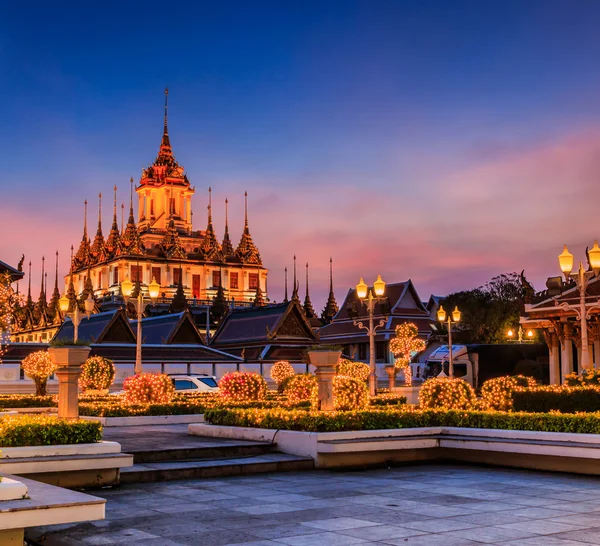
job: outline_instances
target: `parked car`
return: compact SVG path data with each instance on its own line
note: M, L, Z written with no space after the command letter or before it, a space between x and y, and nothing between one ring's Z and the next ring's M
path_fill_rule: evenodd
M184 375L186 374L169 374L170 377L177 392L188 393L211 392L218 392L219 388L215 377L204 374Z

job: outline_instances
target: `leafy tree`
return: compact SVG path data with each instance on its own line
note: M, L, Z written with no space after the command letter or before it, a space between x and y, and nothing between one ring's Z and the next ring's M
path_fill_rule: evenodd
M16 294L11 285L11 279L10 274L6 273L0 275L0 357L4 351L4 346L8 341L10 334L14 311L22 301L21 296Z
M484 285L474 289L452 293L446 297L443 303L446 310L450 312L456 305L462 314L461 322L453 326L453 341L459 343L502 343L506 341L506 331L518 324L523 305L524 290L520 274L512 272L494 277ZM440 325L442 332L446 331L445 325Z

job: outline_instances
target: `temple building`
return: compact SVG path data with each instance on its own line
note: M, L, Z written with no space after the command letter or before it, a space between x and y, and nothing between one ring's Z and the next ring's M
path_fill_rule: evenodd
M135 188L138 203L137 220L134 213L133 178L127 223L119 229L117 215L116 188L114 197L112 225L107 237L102 233L101 194L96 235L92 240L88 234L86 201L82 239L72 261L71 271L64 277L67 292L72 282L75 294L92 291L95 298L101 304L120 294L120 284L127 276L134 282L139 281L144 292L153 278L161 285L161 299L172 300L181 284L185 299L211 303L221 285L227 301L252 303L259 289L267 302L267 270L263 265L259 251L250 233L246 192L244 226L239 243L235 247L230 237L227 212L223 238L219 240L212 222L212 201L209 187L207 223L205 230L194 230L192 223L192 197L195 192L184 169L174 157L168 130L168 91L165 91L164 129L158 155L153 164L142 170L141 178Z

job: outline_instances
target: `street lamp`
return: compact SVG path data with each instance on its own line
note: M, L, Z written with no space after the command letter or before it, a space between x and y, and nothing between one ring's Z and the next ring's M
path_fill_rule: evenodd
M69 312L71 301L65 294L59 300L59 310L66 316L71 317L74 328L73 340L75 344L78 340L78 328L83 318L82 314L79 309L79 305L77 301L74 302L74 311ZM84 302L85 316L89 319L94 310L95 303L90 293Z
M138 292L137 297L132 301L137 314L137 328L136 351L136 359L134 371L136 375L142 373L142 360L141 356L142 352L142 316L147 304L144 300L144 295L138 280ZM127 275L125 280L121 282L121 291L126 303L129 302L133 289L133 283ZM155 304L160 292L160 286L153 277L151 284L148 285L148 290L151 301L153 305Z
M568 310L573 310L580 321L581 337L581 365L583 369L588 369L592 367L592 364L589 351L588 338L587 321L590 311L599 307L598 304L586 309L585 297L586 299L586 290L590 279L597 277L600 272L600 248L596 239L593 247L588 252L588 261L592 271L586 271L583 266L582 262L580 262L577 274L572 274L574 263L574 256L569 252L566 243L564 246L563 252L558 256L559 266L567 281L571 279L575 281L579 294L579 306L562 302L559 306Z
M357 295L361 302L367 309L369 321L368 326L364 325L362 321L354 321L354 325L358 327L366 330L369 337L369 364L370 368L369 381L369 390L371 396L375 396L377 391L377 382L375 350L375 333L377 329L384 326L386 321L382 318L378 325L374 326L373 315L375 303L382 300L385 292L386 283L382 279L380 274L377 278L373 285L373 290L369 289L362 276L359 283L356 286Z
M520 344L533 341L534 334L532 330L527 330L526 335L527 339L523 339L524 330L521 325L520 325L517 331L517 339L514 339L515 333L512 328L507 331L507 336L509 339L509 341L515 341Z
M446 323L448 328L449 368L449 377L454 377L453 359L452 346L452 331L451 333L452 322L456 323L460 322L461 318L461 314L456 305L451 314L447 314L442 305L437 312L437 318L440 323Z

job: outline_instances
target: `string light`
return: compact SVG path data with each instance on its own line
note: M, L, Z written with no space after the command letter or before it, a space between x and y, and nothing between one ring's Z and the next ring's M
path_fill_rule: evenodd
M390 340L390 349L395 357L395 367L400 370L403 370L406 385L412 386L412 371L410 365L411 355L416 352L421 352L427 347L423 340L418 338L418 327L413 323L408 322L398 325L395 330L395 337Z
M336 375L333 379L333 387L334 409L340 411L347 411L363 409L369 405L369 392L367 387L365 381L357 378L341 375Z
M79 386L83 391L90 390L102 390L109 389L114 380L115 374L115 367L112 360L99 356L95 356L87 359L82 368L82 372L79 381Z
M267 384L265 379L258 373L246 372L231 372L222 377L219 383L219 392L222 399L235 402L245 401L262 400L265 398L267 391Z
M166 374L154 373L142 373L130 377L125 380L123 384L124 393L123 400L125 404L139 405L143 404L162 403L169 403L173 398L175 394L175 389L170 377Z
M352 361L347 359L341 358L336 367L336 375L351 377L363 381L367 381L370 373L370 369L368 365L364 363Z
M36 387L36 396L44 396L46 393L47 380L49 376L53 374L57 367L50 357L48 351L37 351L30 354L22 361L21 365L23 370L26 375L34 380Z
M536 386L536 382L533 378L520 375L518 376L504 376L490 379L484 382L481 388L481 403L482 409L489 409L501 411L510 411L513 407L512 393L521 388L532 388Z
M288 403L295 404L309 400L314 403L317 393L317 386L318 384L316 376L309 374L297 374L288 381L284 392L288 399Z
M427 380L423 383L419 392L419 401L420 407L429 409L436 408L463 410L468 410L473 408L476 402L476 397L474 389L465 381L459 378L441 377L436 377Z
M295 376L295 371L292 365L287 361L277 361L272 367L270 373L270 378L274 381L279 385L288 378Z

